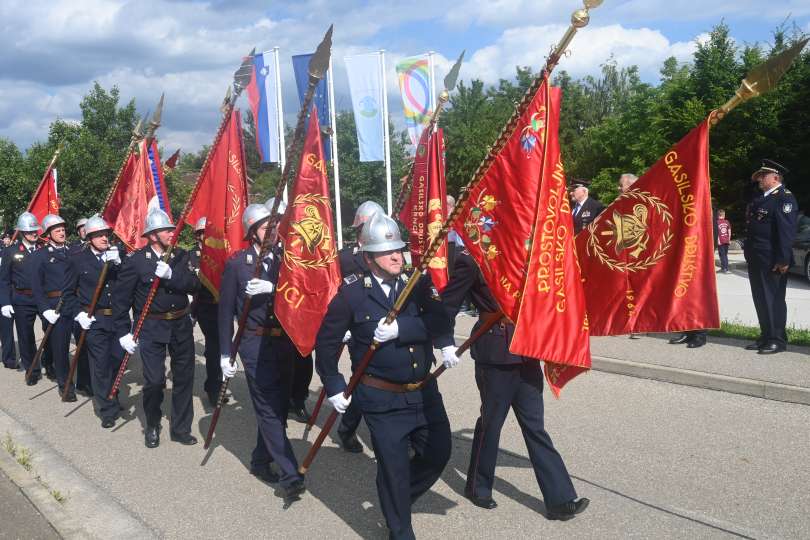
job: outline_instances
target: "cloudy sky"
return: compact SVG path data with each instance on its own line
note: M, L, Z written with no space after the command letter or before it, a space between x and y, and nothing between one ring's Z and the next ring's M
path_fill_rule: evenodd
M439 81L452 60L464 48L468 58L460 74L463 79L476 77L490 83L513 75L516 64L539 68L550 49L564 31L571 12L578 7L576 0L426 0L392 1L303 0L287 2L259 0L1 0L0 15L0 136L10 138L22 148L46 136L49 124L54 118L78 119L80 100L95 79L105 87L117 85L125 99L135 98L140 112L153 108L161 92L166 92L166 108L159 138L167 147L194 150L211 141L218 122L218 108L229 80L242 55L255 46L258 51L281 47L285 110L291 123L298 103L289 56L312 51L331 22L335 24L333 52L337 109L351 108L343 59L345 55L386 49L391 114L401 126L402 112L393 65L402 57L436 50ZM785 20L810 33L810 0L608 0L591 14L591 24L575 38L570 55L559 66L577 76L598 72L600 64L612 54L621 65L638 64L644 80L655 83L662 60L671 55L688 60L697 41L721 20L730 25L733 37L740 43L769 43L773 29ZM246 96L238 104L247 109Z

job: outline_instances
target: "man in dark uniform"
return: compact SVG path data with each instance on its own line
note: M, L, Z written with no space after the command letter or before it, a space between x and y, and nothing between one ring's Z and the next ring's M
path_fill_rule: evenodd
M589 503L585 497L579 500L563 461L544 428L543 375L539 360L510 354L509 347L515 326L503 319L471 345L471 354L475 362L475 376L481 399L481 413L476 423L465 492L466 497L477 506L493 510L497 505L492 496L501 430L510 409L514 411L523 434L535 475L541 490L549 519L566 520L585 510ZM482 315L473 330L480 326L484 318L497 315L499 307L474 260L466 250L459 250L456 256L455 270L442 295L450 316L455 317L465 295L469 294Z
M192 301L191 312L192 319L197 321L204 336L205 342L204 354L206 369L206 379L204 385L204 390L210 403L216 406L222 383L222 374L219 357L220 350L218 326L218 304L217 300L208 288L202 284ZM189 261L194 272L199 276L201 251L203 246L206 223L206 217L201 217L195 225L194 230L197 243L197 248L189 253Z
M42 220L43 235L48 237L48 244L33 253L31 264L32 273L31 280L33 297L41 317L53 326L46 349L50 354L60 392L56 393L60 398L66 384L69 364L68 360L71 331L74 323L70 317L63 317L61 312L64 307L63 292L68 286L68 250L66 240L65 220L56 215L48 214ZM68 390L66 401L77 401L72 383Z
M88 397L92 397L93 395L88 354L88 350L85 346L80 352L80 354L77 365L76 382L76 391ZM81 218L76 222L75 229L78 237L68 244L68 255L72 257L85 249L88 243L87 240L86 225L89 219ZM75 342L78 343L82 328L78 322L74 322L72 330Z
M576 234L595 220L598 215L605 209L604 205L596 199L589 197L588 183L583 180L579 180L572 184L572 212L574 227L574 233Z
M113 318L117 321L124 321L132 307L134 320L139 319L154 278L161 279L136 343L128 326L121 325L117 330L121 347L132 355L139 348L144 374L143 405L146 418L145 445L150 449L158 446L161 427L161 406L164 396L166 351L168 347L173 382L170 439L185 445L197 444L197 440L191 433L193 414L192 400L195 359L192 323L189 314L189 303L187 295L195 293L199 286L199 281L189 267L188 254L182 249L174 248L167 263L162 260L171 240L174 228L167 214L159 209L152 209L147 216L143 234L148 240L147 246L130 254L124 262L118 275L118 283L113 295Z
M231 364L231 349L234 332L234 318L240 316L247 296L251 297L249 317L239 347L239 356L244 364L246 377L256 416L258 430L257 443L251 458L250 473L267 482L280 482L286 499L292 500L300 496L305 490L303 478L298 471L298 465L286 432L286 421L295 360L295 348L273 315L274 281L278 275L280 260L279 254L270 252L262 263L261 277L254 278L255 269L265 235L270 233L271 209L262 204L250 204L242 215L243 230L252 245L236 253L226 264L220 290L219 319L221 365L224 377L231 378L236 374L236 363ZM270 467L270 462L275 462L280 471L280 477Z
M339 263L344 280L350 276L361 277L369 270L365 262L359 244L360 234L365 223L376 213L385 214L384 210L378 203L369 200L362 203L357 208L352 226L357 242L355 246L346 246L339 251ZM359 407L356 403L352 403L341 417L337 433L343 449L351 453L360 453L364 450L356 435L362 416ZM348 343L351 338L351 334L348 330L344 338L344 343Z
M106 429L113 427L120 411L118 399L109 400L107 396L123 357L124 352L116 338L116 325L112 315L112 295L116 288L119 268L122 261L118 249L110 243L112 228L97 214L86 221L87 247L70 257L68 285L64 291L65 303L79 328L86 332L84 346L90 363L92 388L96 413L102 419L101 426ZM88 313L105 263L107 270L94 311ZM127 314L117 325L129 329L129 319Z
M16 227L20 237L17 241L3 251L0 267L0 308L3 318L14 320L19 344L19 350L22 367L26 370L30 367L36 352L36 344L33 325L37 316L37 306L34 300L31 285L32 267L31 256L37 248L40 226L35 216L28 211L19 216ZM41 376L41 367L37 366L27 381L28 386L37 384Z
M773 354L786 350L787 341L786 330L787 308L785 300L788 268L794 263L792 247L796 232L798 215L798 204L792 193L783 186L783 179L788 170L777 162L765 159L760 168L751 176L763 193L749 204L746 215L747 237L744 246L744 254L748 267L748 275L761 333L755 343L747 346L747 350L758 350L758 354Z
M0 316L0 344L3 366L8 369L18 369L18 363L16 355L16 346L14 336L14 323L13 318L8 318L4 316ZM0 244L0 268L2 268L2 258L4 250L11 245L11 233L5 232L2 237L2 244Z
M381 507L392 539L415 539L411 521L411 504L431 487L440 476L450 456L451 446L450 427L436 380L428 377L434 361L433 346L440 347L446 366L451 367L457 364L450 321L439 298L428 277L421 279L393 322L385 325L385 318L406 284L403 268L402 242L396 221L378 212L364 226L360 236L361 249L369 269L362 277L348 276L330 304L318 334L316 345L316 366L332 406L344 414L351 401L356 401L368 426L377 463L377 488ZM353 368L357 365L373 341L380 344L353 395L348 399L344 397L347 382L337 368L344 335L348 329L353 334L349 347Z

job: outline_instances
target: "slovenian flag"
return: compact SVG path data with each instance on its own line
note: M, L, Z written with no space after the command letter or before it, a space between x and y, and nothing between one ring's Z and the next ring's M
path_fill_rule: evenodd
M247 88L248 96L254 120L256 135L256 143L262 162L279 162L279 110L276 89L280 83L275 65L273 52L269 51L254 55L254 68L250 83Z

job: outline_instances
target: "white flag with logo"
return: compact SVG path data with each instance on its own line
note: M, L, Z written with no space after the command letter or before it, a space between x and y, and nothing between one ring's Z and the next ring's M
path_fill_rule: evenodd
M384 161L384 140L382 110L383 89L380 59L379 53L373 53L349 57L345 57L346 69L348 77L358 140L359 150L359 157L361 162Z

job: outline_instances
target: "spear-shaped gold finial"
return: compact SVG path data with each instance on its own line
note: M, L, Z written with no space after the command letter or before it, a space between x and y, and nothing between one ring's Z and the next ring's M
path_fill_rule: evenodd
M789 68L808 42L810 38L804 38L785 50L753 68L742 82L735 95L719 108L711 113L711 122L714 126L732 110L741 104L753 98L761 95L774 89L783 75Z
M155 111L151 119L148 124L145 137L150 140L154 138L154 135L157 129L161 124L162 113L164 102L164 98L165 96L162 92L160 99L158 103Z
M603 0L583 0L583 8L574 11L571 17L571 24L562 38L548 59L546 65L546 69L549 73L555 67L571 42L577 31L588 24L590 19L589 10L599 7L603 2Z

